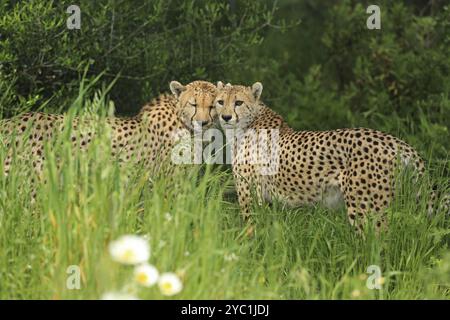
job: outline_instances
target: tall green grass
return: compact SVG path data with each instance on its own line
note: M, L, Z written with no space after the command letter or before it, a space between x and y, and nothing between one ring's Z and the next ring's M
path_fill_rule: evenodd
M242 222L233 190L233 181L228 167L188 165L175 171L169 180L164 174L154 175L141 168L119 164L110 158L107 130L102 130L104 121L100 116L96 123L98 134L86 153L73 150L66 134L61 134L53 148L47 148L43 179L35 186L38 190L36 201L32 202L30 180L33 173L28 162L17 158L8 177L0 176L0 299L98 299L107 291L133 288L130 278L132 269L112 261L108 252L108 244L123 234L136 234L148 237L152 251L150 261L161 271L176 271L182 280L185 289L173 298L188 299L448 299L450 294L450 275L449 222L442 211L429 218L426 214L427 193L419 201L415 197L415 190L426 183L413 184L405 178L396 200L389 210L389 230L378 238L369 230L363 239L354 233L348 223L344 210L332 211L318 207L307 207L295 210L286 209L280 204L255 208L255 233L251 238L246 235L246 225ZM366 286L369 265L379 265L383 278L382 290L370 289ZM72 265L80 266L81 273L81 289L67 289L68 269ZM137 294L144 299L165 299L155 288L137 288ZM104 99L98 99L98 108L106 108ZM4 159L6 149L1 148L0 158ZM439 174L435 179L449 180Z

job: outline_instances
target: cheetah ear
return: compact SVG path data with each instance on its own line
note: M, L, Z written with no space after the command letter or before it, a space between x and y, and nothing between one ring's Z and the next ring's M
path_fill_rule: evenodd
M222 81L218 81L216 86L218 87L216 88L220 90L223 89L224 85Z
M186 87L182 85L182 84L177 81L171 81L170 84L170 89L172 93L177 97L175 98L179 98L180 94L187 89L186 88Z
M260 98L263 88L262 84L259 82L257 82L252 85L252 93L255 99L258 100Z

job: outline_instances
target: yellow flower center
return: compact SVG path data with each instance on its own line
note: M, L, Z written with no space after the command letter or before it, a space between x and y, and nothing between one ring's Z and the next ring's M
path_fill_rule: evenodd
M123 254L123 260L126 261L131 261L134 257L135 255L132 249L127 249Z
M172 291L173 287L171 283L170 282L166 282L161 285L161 289L166 293L170 293Z
M148 278L147 274L143 273L138 273L136 276L136 281L139 283L143 284L147 283L149 278Z

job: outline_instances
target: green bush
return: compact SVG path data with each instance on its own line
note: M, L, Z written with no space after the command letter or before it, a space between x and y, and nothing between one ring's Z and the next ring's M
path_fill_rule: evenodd
M105 70L104 81L108 82L120 75L111 96L116 103L119 112L132 113L146 101L161 91L167 91L169 81L176 79L183 82L189 82L195 79L219 80L225 69L232 68L245 57L245 51L261 41L261 36L267 21L271 19L271 13L266 6L256 1L244 0L236 2L231 9L227 2L195 1L167 1L163 0L147 1L92 1L86 0L77 2L81 10L81 30L68 30L65 23L70 14L65 12L71 1L34 1L20 2L0 0L0 87L2 91L2 109L8 116L27 103L30 108L36 109L45 101L52 99L48 106L53 110L66 109L68 98L74 97L84 67L89 66L89 74L93 77ZM10 88L6 94L4 88Z

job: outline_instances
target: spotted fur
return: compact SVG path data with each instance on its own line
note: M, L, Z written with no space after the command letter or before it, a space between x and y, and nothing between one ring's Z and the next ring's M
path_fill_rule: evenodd
M212 106L216 93L216 86L206 81L195 81L185 86L173 80L170 85L173 95L164 94L145 105L135 117L129 118L107 117L106 121L111 133L111 144L112 156L118 158L122 162L131 162L151 167L159 159L166 157L174 144L185 134L190 134L195 128L209 126L215 121L215 111ZM4 143L8 149L8 154L4 162L4 175L9 173L14 147L23 151L20 156L32 159L32 164L37 173L41 173L45 159L44 150L44 144L62 133L66 122L66 115L49 114L38 112L23 114L17 117L0 121L0 134ZM84 150L89 146L95 135L95 119L74 117L71 123L71 140L75 149Z
M375 212L377 230L384 226L386 221L383 211L388 207L394 196L394 176L398 162L402 166L411 166L420 176L424 171L424 162L413 148L401 140L391 135L376 130L364 128L331 130L327 131L295 131L285 122L281 116L263 104L260 100L262 85L256 82L252 87L225 85L218 83L219 91L215 103L221 125L225 130L234 132L234 156L232 165L241 211L245 216L249 216L253 187L259 201L271 201L275 198L290 206L298 206L320 202L332 203L341 198L345 201L349 221L359 232L363 227L370 212ZM270 163L263 164L250 161L255 151L255 141L248 133L253 132L261 132L268 129L277 129L279 137L275 146L267 142L262 143L265 152L271 148L277 148L279 158L270 158ZM274 161L278 161L276 171L272 174L262 174L261 167L274 166Z

